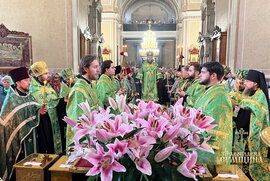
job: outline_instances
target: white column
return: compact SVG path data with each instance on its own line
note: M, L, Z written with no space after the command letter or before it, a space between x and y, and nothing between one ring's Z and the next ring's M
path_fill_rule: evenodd
M237 35L238 19L239 1L240 0L230 0L229 3L228 23L227 42L227 52L226 56L227 58L226 62L227 62L229 67L231 67L233 73L234 71L235 73L236 66L235 61L236 63L236 47Z
M117 52L119 53L117 49L118 47L122 48L120 46L118 36L119 38L120 34L118 27L119 26L118 19L118 15L117 13L113 13L103 12L102 15L101 31L104 35L104 37L105 41L104 46L108 46L111 50L111 54L112 60L114 63L117 63Z
M72 26L73 48L73 69L75 74L79 73L78 72L79 62L79 48L80 32L78 18L79 20L78 11L79 7L78 2L78 0L72 0Z
M184 59L183 63L185 66L188 62L189 56L189 49L193 47L199 48L199 45L197 41L199 34L199 33L201 30L201 11L187 11L182 13L183 25L183 31L182 36L183 41L182 43Z

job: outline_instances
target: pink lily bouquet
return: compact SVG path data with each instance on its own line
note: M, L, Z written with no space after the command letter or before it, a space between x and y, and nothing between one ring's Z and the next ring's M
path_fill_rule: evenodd
M92 165L86 175L91 176L89 180L100 177L101 181L121 180L126 181L133 180L166 180L170 181L177 180L198 180L197 176L205 173L205 168L201 165L196 163L198 155L197 152L198 149L214 153L213 148L206 142L211 138L203 136L205 132L215 127L212 123L214 119L203 114L201 109L190 108L182 106L182 100L179 100L175 105L168 108L164 108L160 105L152 101L146 102L139 100L137 105L132 104L126 105L126 96L116 96L116 100L109 98L110 106L105 109L101 108L97 111L91 111L88 103L86 102L79 104L84 113L77 121L65 117L64 121L68 123L76 132L74 138L74 144L69 160L72 161L78 158L82 158L88 161Z

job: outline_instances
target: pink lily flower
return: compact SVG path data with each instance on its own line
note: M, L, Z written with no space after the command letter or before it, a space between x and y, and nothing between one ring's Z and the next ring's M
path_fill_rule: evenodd
M179 133L182 129L186 129L184 128L181 129L180 125L182 124L179 122L177 123L179 124L171 125L167 128L167 130L162 139L164 143L165 142L166 142L175 138L178 137Z
M134 129L134 127L128 124L128 119L127 115L123 113L124 114L118 115L116 116L115 119L113 126L114 126L115 132L117 136L122 136L122 137L126 134L130 132Z
M115 110L119 109L120 112L123 112L125 108L126 104L126 95L118 95L117 93L116 97L116 101L112 98L110 97L108 98L110 106Z
M116 95L116 101L118 105L119 111L122 112L124 111L126 104L126 95Z
M108 98L109 103L113 110L117 110L118 107L116 102L113 98L109 97Z
M205 173L205 169L200 165L198 165L196 164L197 158L197 152L195 151L191 152L193 153L188 153L188 155L184 161L177 169L180 173L189 178L193 178L196 181L197 181L196 175L201 175Z
M210 141L211 136L210 136L206 138L205 137L203 143L199 145L198 149L205 150L203 151L209 152L214 154L214 150L213 149L207 142L209 139Z
M77 122L78 121L75 121L65 116L63 120L69 125L73 128L74 127L76 126Z
M155 159L156 162L161 162L163 161L170 156L173 151L175 151L175 150L178 146L175 144L170 140L166 148L163 149L156 154L154 159Z
M150 145L146 147L140 147L139 155L136 156L132 151L129 151L128 153L129 157L133 160L136 166L136 168L144 174L149 175L149 176L152 175L152 168L150 163L147 159L148 155L149 155L150 151L153 147L154 146Z
M101 124L101 129L96 129L96 135L97 139L103 142L107 142L108 141L114 137L118 136L122 136L122 137L127 133L128 133L133 130L133 127L131 125L125 124L123 122L123 118L121 115L117 115L115 118L115 120L108 120L103 122L103 124Z
M91 113L91 109L87 100L86 101L79 104L77 105L83 110L84 114L86 114L88 117Z
M99 107L99 113L95 115L95 120L98 120L99 123L103 123L105 121L110 120L114 121L111 119L113 119L115 115L114 114L110 114L110 106L106 108L106 110L103 108Z
M125 172L126 170L126 168L114 159L113 153L109 150L108 152L105 152L102 147L98 143L96 144L97 152L95 153L87 153L84 158L90 162L93 166L94 167L90 168L86 175L88 176L92 176L96 175L100 173L101 175L101 180L104 181L111 181L113 176L113 171L120 172Z
M209 124L212 123L214 121L215 121L212 117L206 116L203 114L202 115L202 111L200 107L197 111L196 109L196 116L194 116L191 126L191 127L195 132L197 131L201 132L205 131L210 130L217 126L216 124Z
M126 141L119 141L117 138L113 144L108 144L107 146L109 149L110 150L113 152L115 158L118 159L122 157L123 155L127 153L128 149L127 145L128 145Z
M128 143L128 148L132 151L135 156L135 157L139 157L141 147L143 146L144 147L148 147L148 146L156 143L156 139L150 136L144 136L141 131L140 133L137 134L132 137L131 137L127 139Z
M182 123L182 127L189 128L193 117L194 117L195 112L194 111L192 108L184 107L181 105L177 105L179 106L174 106L172 107L174 116L174 118L173 122L175 123L180 122Z
M128 141L128 148L137 148L141 146L147 146L153 144L157 143L156 142L156 138L155 140L154 138L150 136L147 136L143 135L141 132L137 134L132 137L131 137L127 139Z
M162 117L157 118L152 114L150 114L147 121L143 119L138 119L138 121L141 125L141 127L145 127L147 134L155 138L159 138L162 137L163 133L165 130L165 126L167 125L168 121L168 120Z
M93 121L94 120L89 119L86 115L83 114L80 118L79 116L78 124L73 128L75 129L79 129L77 130L82 129L92 129L93 126L94 128L95 124Z
M95 133L96 138L100 141L104 143L105 143L113 138L115 135L114 133L108 132L104 129L97 129Z
M183 100L183 98L181 98L173 105L176 106L182 106Z
M160 109L161 111L161 105L159 104L154 103L156 102L151 101L150 100L146 106L146 110L147 108L148 112L154 114L155 116L159 115L160 110L159 112Z

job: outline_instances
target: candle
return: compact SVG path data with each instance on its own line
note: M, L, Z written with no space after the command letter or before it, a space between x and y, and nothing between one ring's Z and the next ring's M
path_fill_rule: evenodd
M46 99L46 89L47 81L46 80L42 83L44 83L44 95L43 104L46 105L47 104Z
M178 44L177 48L179 56L180 54L180 48L181 48Z
M72 78L73 77L69 78L69 88L71 88L72 82Z
M123 45L122 48L124 53L125 52L126 52L127 45Z

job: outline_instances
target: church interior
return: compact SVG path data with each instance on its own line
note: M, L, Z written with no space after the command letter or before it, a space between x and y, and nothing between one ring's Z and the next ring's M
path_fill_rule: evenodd
M77 0L0 0L0 181L27 180L63 180L140 181L211 180L220 181L231 180L242 181L255 180L270 181L270 99L270 54L266 48L270 46L270 0Z

